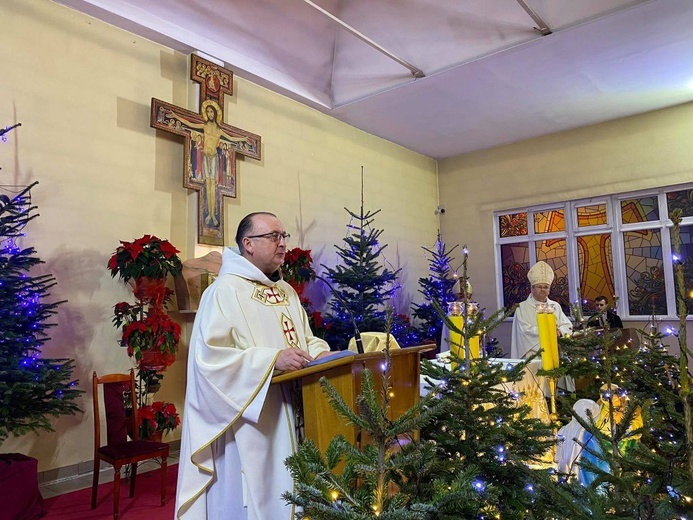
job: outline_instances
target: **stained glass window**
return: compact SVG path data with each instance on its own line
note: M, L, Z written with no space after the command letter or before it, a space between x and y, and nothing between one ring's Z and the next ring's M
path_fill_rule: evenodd
M551 287L550 298L558 302L566 313L570 313L570 305L568 279L568 271L566 251L566 239L553 239L551 240L543 240L535 242L536 254L536 261L542 260L549 264L554 271L555 277Z
M534 232L538 234L552 233L561 231L565 231L565 222L564 211L561 207L560 209L555 209L544 211L534 213Z
M515 304L525 300L530 291L530 285L527 278L527 274L529 267L529 245L526 241L521 243L505 244L501 246L501 256L503 279L503 305L508 308Z
M659 220L659 212L658 197L655 195L651 196L623 199L621 202L621 219L623 224L629 224L655 221Z
M666 293L663 264L663 256L661 244L661 232L658 228L647 230L623 232L624 248L626 263L625 267L627 283L628 305L630 315L636 315L667 314Z
M680 228L681 260L683 267L688 314L693 316L693 182L683 185L630 193L603 195L596 199L587 199L505 211L497 214L501 227L496 246L503 263L501 291L505 305L511 305L525 299L530 290L525 274L534 261L545 260L556 272L550 295L567 311L571 303L581 298L586 315L592 313L594 299L600 295L618 299L619 312L624 319L647 319L653 314L670 318L676 316L674 276L674 263L670 257L674 245L671 224L666 218L676 208L683 212L683 221Z
M501 215L499 219L500 236L501 238L527 235L528 231L527 220L527 212L522 212L520 213L516 213Z
M577 207L576 211L578 226L580 228L607 224L607 209L606 204L593 204L595 205L581 206Z
M669 214L675 209L680 208L682 211L682 217L688 217L693 216L693 190L682 190L680 191L674 191L666 194Z
M610 299L615 293L615 286L613 274L613 265L611 239L611 233L602 233L604 234L590 235L577 237L578 266L580 291L579 296L584 303L583 310L587 313L591 312L595 298L604 295Z

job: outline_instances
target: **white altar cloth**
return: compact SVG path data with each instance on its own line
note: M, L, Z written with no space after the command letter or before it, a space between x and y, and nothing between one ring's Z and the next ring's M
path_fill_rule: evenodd
M548 424L550 421L549 409L543 391L546 385L546 378L537 375L537 371L541 368L541 359L535 359L527 365L522 377L519 381L503 383L499 385L509 393L518 394L518 406L527 404L531 410L529 417L539 419ZM510 368L516 364L525 361L520 359L489 358L490 363L495 363L502 364ZM449 352L445 352L438 355L436 360L431 362L441 365L449 365L450 361ZM426 395L430 389L422 374L420 377L420 392L421 396Z

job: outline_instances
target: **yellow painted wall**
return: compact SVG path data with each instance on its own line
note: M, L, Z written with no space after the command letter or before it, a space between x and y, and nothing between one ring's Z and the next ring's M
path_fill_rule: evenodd
M42 271L54 273L58 282L51 295L56 299L66 299L44 352L47 356L76 358L81 389L89 391L91 372L123 371L131 366L124 350L116 346L117 332L111 324L112 305L133 298L106 270L106 261L120 240L131 240L148 233L172 240L185 260L205 251L195 247L196 197L182 187L183 144L179 139L148 127L151 96L196 110L194 88L188 77L188 57L95 20L47 0L0 2L0 51L4 68L0 76L0 125L23 124L0 145L0 185L40 183L32 192L41 216L28 226L24 245L33 245L46 263ZM343 208L359 210L361 166L365 167L365 209L381 209L374 226L384 230L385 256L396 267L404 267L404 289L397 300L403 310L417 294L417 279L427 274L427 264L420 247L433 245L439 224L433 210L438 206L436 162L370 135L237 77L233 96L224 107L227 122L263 136L262 161L240 160L238 164L239 198L225 200L227 238L234 234L238 219L253 210L275 211L292 235L291 245L313 249L317 263L335 264L334 244L341 244L349 218ZM2 452L18 451L38 458L40 472L80 463L92 459L92 429L91 400L88 391L79 402L86 413L55 421L56 432L8 439L0 448ZM180 358L167 373L157 399L170 399L182 410L186 347L182 345ZM189 329L192 317L173 313Z
M441 221L442 234L449 245L467 243L470 251L469 272L477 300L490 311L498 308L494 253L493 211L578 199L689 182L693 181L693 103L676 107L546 136L444 160L439 163L439 180L441 199L447 210ZM510 323L499 328L496 335L508 353L510 349ZM625 326L640 326L631 322Z

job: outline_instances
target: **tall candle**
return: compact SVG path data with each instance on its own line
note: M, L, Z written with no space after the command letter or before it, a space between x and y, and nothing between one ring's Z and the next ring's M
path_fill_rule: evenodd
M464 360L464 347L461 334L451 329L449 338L450 340L450 353ZM448 317L456 329L463 330L463 316L459 315L452 315ZM456 371L458 364L455 360L451 358L451 369Z
M476 359L480 357L480 339L479 334L469 338L470 359ZM463 344L457 345L452 343L452 337L451 342L450 348L451 352L460 358L465 360L465 352ZM451 360L451 369L453 370L457 369L458 365L457 361Z
M470 356L472 359L476 359L480 357L480 335L475 335L469 339Z
M463 335L452 330L451 329L449 338L450 342L450 352L462 359L466 359ZM480 335L473 335L469 340L470 359L476 359L480 357ZM464 330L463 316L459 315L451 315L449 318L455 327L460 330ZM457 369L458 365L453 359L451 362L451 367L453 370Z
M542 357L542 369L549 370L559 367L558 346L556 328L556 319L553 312L540 312L544 309L538 309L537 319L539 334L539 345L542 350L541 359Z
M556 318L555 313L551 312L547 314L548 319L547 319L549 327L552 333L549 337L549 349L552 357L553 367L558 369L559 365L559 357L558 348L557 333Z

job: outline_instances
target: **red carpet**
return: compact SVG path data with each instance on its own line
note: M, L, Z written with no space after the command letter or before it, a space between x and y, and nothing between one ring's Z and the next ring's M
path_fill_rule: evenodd
M161 508L160 503L160 470L138 474L134 499L129 497L129 481L121 479L120 518L124 520L170 520L174 518L175 498L178 464L168 465L167 476L166 505ZM109 519L113 517L113 482L99 485L96 509L92 510L90 506L91 498L91 488L83 489L48 499L44 502L48 513L42 520L94 520Z

